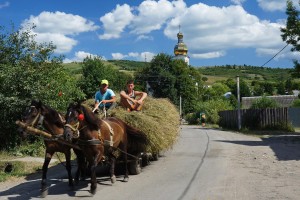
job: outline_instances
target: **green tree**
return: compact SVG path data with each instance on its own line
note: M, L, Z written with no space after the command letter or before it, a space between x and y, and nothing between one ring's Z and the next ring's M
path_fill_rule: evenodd
M281 81L278 83L277 90L277 94L284 95L285 95L285 85L283 81Z
M111 65L104 64L102 58L98 57L88 57L83 60L82 67L82 76L80 80L79 81L79 86L85 94L86 94L87 98L94 98L95 92L99 89L101 80L106 78L109 82L109 88L113 89L115 92L119 92L120 90L124 88L128 79L132 79L133 77L129 75L119 72L119 70Z
M229 100L222 98L218 98L220 99L212 99L208 101L198 103L198 109L197 107L198 114L195 115L199 117L199 112L203 112L205 113L207 118L206 118L209 123L217 124L220 118L218 113L221 111L228 110L232 110L233 108Z
M286 79L285 85L286 91L287 89L288 94L292 94L292 85L293 85L291 80L289 78L287 81Z
M264 93L264 88L260 83L256 83L253 88L253 95L256 96L262 96Z
M179 105L179 97L182 96L182 108L184 113L186 113L195 111L199 94L202 90L202 83L201 76L199 72L193 68L188 66L184 61L180 60L173 60L171 56L166 54L161 53L154 57L151 62L149 67L147 66L136 75L137 79L142 81L148 83L152 90L151 94L157 98L169 98L175 105Z
M205 95L210 97L210 99L223 98L225 93L230 91L230 88L225 84L218 82L217 82L213 84L212 87L207 88L204 93Z
M293 46L291 49L292 52L296 51L300 51L300 27L299 12L293 4L292 0L287 0L287 4L286 13L288 17L286 23L286 27L281 29L282 34L281 35L282 39L288 44L292 45ZM300 77L300 65L297 60L294 60L294 70L292 74L292 76L296 77Z
M274 89L274 87L272 83L268 82L264 82L263 84L264 90L267 96L268 95L273 95Z
M0 136L2 140L0 145L0 149L9 149L15 147L19 142L19 138L17 134L15 120L20 119L25 107L27 107L32 99L39 99L44 103L60 111L65 111L66 107L68 106L69 102L77 98L81 98L85 95L76 87L76 80L67 74L61 65L63 56L56 57L52 55L56 47L51 44L37 44L35 41L35 36L31 35L31 31L34 27L24 30L25 29L7 31L2 26L0 34L0 107L1 116L0 117Z
M277 102L273 99L269 98L265 96L264 96L260 98L259 98L253 102L250 108L253 109L270 108L278 108L279 106Z

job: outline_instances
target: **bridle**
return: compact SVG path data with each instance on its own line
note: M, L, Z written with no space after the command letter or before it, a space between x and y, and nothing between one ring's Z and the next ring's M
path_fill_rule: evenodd
M77 139L78 137L79 139L80 134L80 130L81 130L86 127L84 127L80 129L79 130L80 123L79 121L73 125L67 123L63 126L66 127L67 127L71 129L73 133L73 138Z
M34 108L39 111L38 112L38 113L34 119L30 124L27 125L34 127L35 127L36 124L38 128L42 128L43 127L44 117L41 113L41 110L36 108L36 106L31 106L31 109Z
M63 126L66 127L67 127L71 129L73 133L73 136L71 136L75 139L78 139L80 135L80 131L87 127L88 126L84 126L80 128L79 129L80 125L80 121L79 120L74 124L72 125L66 122L67 123ZM70 116L71 112L71 110L69 113Z

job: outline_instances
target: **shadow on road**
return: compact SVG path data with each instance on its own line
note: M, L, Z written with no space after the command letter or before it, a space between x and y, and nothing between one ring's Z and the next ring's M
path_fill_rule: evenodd
M85 192L79 196L82 197L88 197L93 196L89 192L89 187L90 177L87 173L87 180L81 180L78 185L73 187L69 187L68 182L67 171L63 165L58 164L48 169L47 192L48 195L57 195L66 194L69 196L79 197L75 194L79 191L83 191ZM40 198L42 193L40 189L41 187L41 180L42 172L40 172L29 175L25 178L27 181L19 184L6 190L0 192L0 200L3 197L10 200L28 200L34 198ZM109 174L109 167L106 165L100 166L97 167L97 183L103 186L107 185L111 185ZM116 169L117 181L121 181L123 178L123 176L120 176L118 168ZM78 167L77 166L73 165L72 169L73 175Z
M289 136L271 136L267 138L262 138L262 140L260 141L233 141L221 140L217 140L215 141L230 143L241 145L254 146L269 146L273 151L278 160L282 161L293 160L300 160L300 136L298 135L291 135Z

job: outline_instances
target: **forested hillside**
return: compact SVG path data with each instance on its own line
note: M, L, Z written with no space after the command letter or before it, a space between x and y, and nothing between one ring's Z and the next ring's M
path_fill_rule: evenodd
M244 66L230 65L226 65L222 66L216 66L198 67L196 68L203 76L208 78L207 84L211 84L219 80L225 80L229 78L236 78L239 74L239 77L249 81L257 80L255 81L263 81L276 82L279 80L288 80L291 75L290 73L292 69L262 67L243 65ZM150 65L150 63L144 62L124 60L109 60L103 62L110 65L121 70L132 72L137 71L137 70ZM81 63L67 63L63 65L70 73L79 75L81 72Z
M220 66L202 67L198 68L198 69L203 76L207 76L212 78L215 77L222 77L223 79L234 78L238 76L247 80L261 80L273 82L277 82L279 80L285 80L289 79L291 75L290 76L291 69L275 68L260 67L243 65L244 66L230 65L226 65L224 66Z

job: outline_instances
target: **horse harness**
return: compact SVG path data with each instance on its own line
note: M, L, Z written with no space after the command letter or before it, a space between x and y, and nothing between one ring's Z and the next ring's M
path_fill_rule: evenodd
M110 134L110 140L103 140L101 135L101 131L102 130L98 129L98 139L85 140L81 140L79 139L77 143L80 145L100 145L109 146L113 147L113 141L114 131L110 124L103 120L102 120L107 127L108 127ZM78 122L74 125L66 124L65 126L70 128L76 135L74 138L78 138L79 136L80 130L81 130L87 127L85 126L81 127L83 128L78 129L80 125L80 123Z
M36 108L37 107L35 106L31 106L31 108L35 108L38 110L38 114L37 115L34 119L29 125L29 126L34 127L35 127L35 123L37 128L43 131L48 132L52 135L53 138L49 139L51 138L45 138L44 136L44 140L47 141L54 141L63 136L61 135L57 135L52 133L53 131L52 132L47 130L43 125L44 123L44 117L45 119L44 115L41 114L41 110ZM61 116L62 115L58 114L61 120L63 121ZM37 121L37 125L36 123Z

